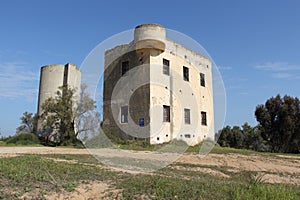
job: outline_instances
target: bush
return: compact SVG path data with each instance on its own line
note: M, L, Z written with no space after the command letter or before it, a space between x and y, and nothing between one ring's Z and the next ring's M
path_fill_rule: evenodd
M78 148L84 148L84 146L82 142L83 141L78 140L77 138L73 138L73 139L65 141L61 141L63 142L59 145L62 146L72 146ZM53 145L56 146L56 144Z
M5 146L7 144L3 141L0 141L0 146Z
M19 134L11 137L5 142L8 144L19 144L23 145L36 144L40 144L40 142L37 136L31 133L21 133L23 134Z

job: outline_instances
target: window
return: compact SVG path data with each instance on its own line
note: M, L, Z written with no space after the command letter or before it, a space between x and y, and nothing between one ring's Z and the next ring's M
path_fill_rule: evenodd
M189 68L188 68L184 66L183 67L183 80L185 81L189 81Z
M122 62L121 68L122 66L121 72L122 70L122 76L126 74L127 71L128 73L129 69L129 61L126 61Z
M200 74L200 85L204 87L205 87L205 74L201 73Z
M163 122L170 122L170 106L163 105Z
M192 135L188 134L183 135L186 137L184 138L191 138L191 136Z
M186 124L190 124L190 109L184 109L185 125Z
M121 123L128 123L128 106L122 106L121 109Z
M169 75L169 67L170 61L166 59L163 59L163 74L168 75Z
M201 124L206 126L207 124L207 116L206 112L201 112Z

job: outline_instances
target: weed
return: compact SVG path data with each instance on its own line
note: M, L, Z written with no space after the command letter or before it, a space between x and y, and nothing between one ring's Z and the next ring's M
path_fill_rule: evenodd
M65 183L67 184L63 184L62 186L66 191L71 192L75 190L75 188L80 184L76 183Z
M286 199L288 200L299 199L300 195L300 186L278 184L272 184L264 183L263 179L264 175L246 171L237 173L229 178L223 178L207 174L194 170L186 170L186 168L192 168L201 167L201 165L181 164L175 163L174 166L182 166L182 168L176 169L170 167L162 169L151 175L140 174L136 175L111 171L99 167L98 162L92 156L84 155L25 155L11 158L0 158L0 198L6 199L10 199L11 191L17 191L14 198L20 198L24 192L28 192L38 190L37 199L42 197L49 192L59 192L63 189L70 192L74 191L79 184L90 183L95 180L108 182L121 191L123 199L223 199L239 199L243 200L252 199ZM79 161L75 163L63 162L54 162L48 157L55 158L62 158L66 160L76 160ZM204 166L207 168L215 169L221 171L226 169L212 166ZM105 194L108 198L113 196L112 191Z

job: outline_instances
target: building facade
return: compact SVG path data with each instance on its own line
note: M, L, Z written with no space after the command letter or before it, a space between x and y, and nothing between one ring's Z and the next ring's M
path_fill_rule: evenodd
M143 24L136 27L134 33L134 39L131 43L118 46L105 52L104 92L103 93L103 128L111 130L119 137L126 139L145 139L151 144L157 144L169 142L174 139L185 141L188 145L193 145L197 144L207 137L214 139L214 115L213 96L212 63L209 59L167 38L165 28L157 24Z
M64 65L62 64L56 64L48 65L41 67L40 76L39 94L38 99L38 116L41 116L43 112L42 108L42 104L46 101L45 100L51 97L55 98L58 90L60 86L66 86L66 85L76 90L76 94L74 95L79 97L79 96L81 80L81 72L77 67L76 69L76 65L69 63L68 63ZM39 131L42 127L42 123L39 119L37 127Z

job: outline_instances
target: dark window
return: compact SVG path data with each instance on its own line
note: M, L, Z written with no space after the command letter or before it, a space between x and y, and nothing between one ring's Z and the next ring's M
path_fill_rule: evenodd
M188 134L183 135L186 137L184 138L191 138L191 136L192 135Z
M121 109L121 123L128 123L128 106L122 106Z
M190 124L190 109L184 109L185 125L186 124Z
M183 80L185 81L189 81L189 68L188 68L184 66L183 67Z
M200 74L200 85L204 87L205 87L205 74L201 73Z
M163 122L170 122L170 106L163 105Z
M207 116L206 112L201 112L201 124L206 126L207 124Z
M129 61L125 61L123 62L122 63L122 67L121 65L122 69L122 76L125 74L127 74L125 73L129 71Z
M170 62L170 61L166 59L163 59L163 74L168 75L169 75L169 68L170 64L169 66Z

